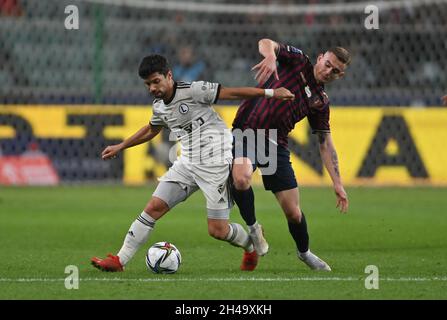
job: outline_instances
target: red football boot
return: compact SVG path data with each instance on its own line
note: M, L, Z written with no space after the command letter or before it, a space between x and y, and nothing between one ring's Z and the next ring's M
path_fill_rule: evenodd
M93 257L91 260L91 264L102 271L111 272L120 272L124 271L124 267L121 264L118 256L115 256L111 254L107 254L107 258L103 259L97 257Z
M244 253L241 266L240 267L241 270L246 271L252 271L256 268L258 261L258 256L255 250L254 251L250 253L246 251L244 251Z

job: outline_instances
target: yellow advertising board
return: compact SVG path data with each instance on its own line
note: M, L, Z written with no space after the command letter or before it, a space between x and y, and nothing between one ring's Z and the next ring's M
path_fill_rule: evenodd
M342 179L346 185L405 185L409 186L421 184L436 185L447 185L447 148L443 148L447 140L447 109L429 108L409 108L331 107L331 132L338 154ZM91 157L90 166L80 162L73 162L73 170L78 170L81 177L83 168L87 166L90 172L83 175L95 180L116 177L129 184L142 184L163 174L167 168L166 162L155 156L153 151L166 139L159 134L152 143L126 149L121 159L122 165L112 168L93 161L100 161L101 147L111 143L116 143L133 134L148 122L151 116L151 106L72 106L35 106L5 105L0 107L0 156L25 151L24 141L37 141L56 163L56 168L63 168L66 161L82 160L83 157ZM299 184L306 185L330 185L331 181L319 158L317 138L311 134L307 120L302 120L289 135L292 164ZM220 106L215 108L229 127L238 108L234 106ZM62 179L76 180L76 174L62 174ZM95 176L93 171L95 166L104 171L102 176ZM66 155L72 151L75 156ZM257 175L254 181L261 181ZM67 149L64 154L61 149Z

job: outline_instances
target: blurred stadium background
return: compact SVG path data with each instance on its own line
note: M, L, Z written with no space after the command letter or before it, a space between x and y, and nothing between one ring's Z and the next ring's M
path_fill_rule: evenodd
M129 150L118 161L103 163L98 156L104 146L125 139L150 119L150 98L137 74L137 69L142 57L155 51L170 58L176 80L211 80L230 86L256 85L250 68L261 60L256 47L259 39L266 37L301 48L314 61L319 52L333 45L343 45L353 53L353 61L344 80L326 86L333 108L331 119L334 136L348 184L364 183L365 179L373 183L404 184L415 182L447 184L447 175L441 166L447 159L440 142L447 138L445 111L430 107L441 106L440 97L447 92L447 62L445 55L447 44L447 1L385 1L375 3L379 9L379 30L369 30L364 27L366 2L353 1L200 1L176 2L172 1L110 0L72 1L48 0L0 0L0 152L1 183L6 184L48 184L78 181L122 181L132 183L143 183L164 172L169 164L167 151L171 145L165 132L162 138L136 151ZM321 166L313 135L308 134L307 122L299 124L292 136L293 161L302 183L321 184L330 183ZM68 15L64 11L67 5L76 5L79 10L79 30L66 30L63 23ZM230 126L235 111L234 107L218 109ZM35 155L39 152L47 156L37 162L22 159L22 154Z

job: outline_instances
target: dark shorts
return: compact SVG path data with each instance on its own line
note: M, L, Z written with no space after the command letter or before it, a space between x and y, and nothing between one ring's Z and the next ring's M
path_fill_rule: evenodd
M274 193L281 191L293 189L298 186L290 159L290 151L285 147L272 142L267 139L264 144L264 152L259 153L258 147L261 147L256 138L253 142L249 139L233 136L233 152L234 162L238 158L244 157L250 159L252 163L254 172L258 166L261 171L263 183L265 190L269 190ZM273 157L275 164L270 161L266 161L273 152L276 152L276 158Z

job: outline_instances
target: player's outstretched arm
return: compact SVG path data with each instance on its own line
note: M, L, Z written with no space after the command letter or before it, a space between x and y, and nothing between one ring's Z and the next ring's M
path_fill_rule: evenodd
M320 154L323 162L333 182L334 190L336 194L337 198L337 202L336 207L339 208L342 213L346 213L348 209L349 203L347 194L344 188L342 183L339 169L338 158L330 133L324 132L318 132Z
M283 87L275 89L266 89L250 87L241 87L237 88L225 87L221 87L218 98L221 100L238 100L255 98L260 97L273 98L281 100L292 100L296 97L289 90Z
M252 66L252 71L256 71L255 80L260 84L265 83L270 77L273 74L276 80L279 80L277 69L277 63L276 65L277 58L276 53L279 48L279 44L273 40L267 39L261 39L258 43L259 52L264 58L262 61L253 67Z
M102 152L102 159L105 160L115 158L118 153L123 150L127 148L135 146L149 141L152 139L161 131L162 127L160 126L152 126L150 123L142 128L133 135L122 142L118 144L114 145L107 146Z

